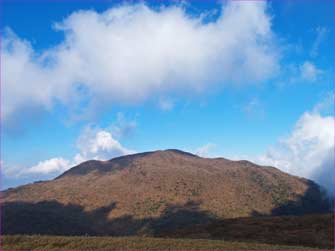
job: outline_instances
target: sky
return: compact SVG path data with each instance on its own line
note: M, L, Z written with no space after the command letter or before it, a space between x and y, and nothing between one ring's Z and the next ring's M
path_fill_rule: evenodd
M41 180L52 179L73 166L90 159L106 160L119 156L138 152L169 149L179 149L207 157L223 157L233 159L246 159L262 165L271 165L291 174L314 180L331 193L333 188L334 144L334 1L127 1L12 1L1 1L1 95L2 185L3 189Z

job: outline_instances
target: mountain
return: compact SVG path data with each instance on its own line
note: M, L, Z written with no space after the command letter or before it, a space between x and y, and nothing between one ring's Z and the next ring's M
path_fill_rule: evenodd
M3 207L3 233L8 234L42 234L75 235L87 234L92 235L159 235L160 232L196 224L206 224L222 219L266 215L294 215L323 212L327 209L319 186L312 181L287 174L273 167L260 166L247 161L233 161L222 158L204 158L178 150L165 150L128 155L105 161L91 160L75 166L53 180L34 183L3 191L1 200Z

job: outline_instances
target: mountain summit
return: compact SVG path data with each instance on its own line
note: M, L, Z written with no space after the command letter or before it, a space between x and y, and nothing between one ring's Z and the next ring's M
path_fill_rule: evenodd
M155 234L159 231L194 224L206 223L218 219L265 215L300 214L322 212L325 207L319 186L312 181L290 175L272 167L257 165L248 161L233 161L222 158L204 158L178 150L171 150L147 152L124 156L105 161L91 160L75 166L53 180L26 185L4 191L2 197L5 233L50 234L85 234L104 235Z

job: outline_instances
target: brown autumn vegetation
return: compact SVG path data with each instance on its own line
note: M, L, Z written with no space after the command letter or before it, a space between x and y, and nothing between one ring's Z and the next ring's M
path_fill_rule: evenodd
M206 211L220 218L248 217L254 214L273 214L273 209L293 201L300 205L300 210L314 211L320 209L322 201L318 186L311 181L289 175L273 167L262 167L247 161L232 161L221 158L207 159L176 150L166 150L125 156L106 161L91 161L85 162L73 168L54 180L35 183L4 191L2 201L3 203L20 201L33 203L54 200L64 205L74 204L82 207L88 212L115 203L115 207L107 217L112 218L128 215L139 218L160 216L168 205L175 204L183 205L191 201L199 201L199 209Z
M226 240L224 241L234 242L238 241L248 243L260 243L302 246L323 249L334 249L334 214L328 214L324 214L297 216L267 216L230 219L221 220L208 224L200 224L189 227L182 228L169 232L162 233L162 236L173 238L192 238L197 239L202 238L207 239Z
M60 236L20 235L2 236L2 246L3 250L47 250L58 249L69 250L73 249L82 250L120 250L124 249L150 250L185 249L194 250L198 249L207 250L219 249L240 250L246 249L247 250L255 249L262 250L278 250L299 249L303 250L312 249L325 249L330 250L334 248L334 227L333 229L334 217L332 214L319 214L317 215L291 216L275 216L228 219L214 222L209 224L198 224L191 227L180 228L170 232L161 232L159 237L122 237Z
M4 191L1 199L2 207L2 229L4 234L76 236L114 236L104 239L109 243L116 241L115 236L143 236L144 243L157 243L156 240L148 237L200 238L215 239L202 241L208 241L207 249L236 241L250 243L250 249L265 242L274 245L288 245L325 248L333 246L331 230L325 222L330 216L309 216L305 214L323 213L328 210L328 205L318 185L309 180L292 176L272 167L259 166L247 161L233 161L221 158L203 158L176 150L167 150L125 156L106 161L89 161L72 168L54 180L34 183ZM21 240L36 243L54 242L51 237L39 237L15 236ZM304 215L290 219L291 225L282 218L268 218L269 215ZM167 247L173 243L184 243L188 240L164 240L165 245L159 247ZM314 233L320 236L318 240L311 237ZM14 237L6 236L11 244ZM179 247L192 248L186 245ZM280 238L280 231L284 234ZM271 236L271 232L278 233Z
M2 250L291 250L295 249L299 250L314 249L309 247L299 246L271 245L268 244L254 243L232 242L220 240L192 239L174 239L160 238L138 237L88 237L44 236L28 236L17 235L13 236L3 236L3 243Z

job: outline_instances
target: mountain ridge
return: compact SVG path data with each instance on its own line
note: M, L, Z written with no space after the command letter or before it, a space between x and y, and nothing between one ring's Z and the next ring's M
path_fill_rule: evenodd
M174 154L185 157L194 157L202 159L211 160L226 161L240 163L244 165L251 165L263 168L271 168L279 170L278 168L271 166L265 166L256 164L248 160L230 160L226 158L222 157L212 157L214 158L206 157L202 157L195 154L184 151L177 149L167 149L163 150L150 151L119 156L108 160L96 160L94 159L85 161L71 168L55 178L56 179L63 177L67 174L74 172L74 170L84 168L90 169L90 166L95 165L101 166L110 164L111 162L120 161L132 161L137 159L143 157L150 155L155 155L160 154L158 155ZM306 178L298 177L304 179Z
M5 220L4 230L16 232L20 229L26 229L21 225L26 223L44 225L36 218L43 216L44 221L50 221L56 214L59 218L57 222L67 219L68 222L74 222L75 226L64 225L63 229L77 229L81 233L87 231L99 234L104 233L111 234L120 233L129 234L129 228L136 229L130 234L152 233L159 229L166 229L175 228L181 225L204 224L219 219L224 219L262 215L294 215L323 212L326 208L320 188L317 184L312 181L287 174L274 167L260 166L248 161L233 161L223 158L203 158L193 154L174 149L147 152L123 156L106 161L93 160L84 162L68 170L53 180L25 185L3 192L1 201L4 205L4 214L8 216ZM82 221L92 222L89 227L77 223ZM38 230L31 229L36 234L47 230L42 228ZM68 214L76 220L68 219ZM30 222L33 218L36 222ZM16 220L23 217L19 222ZM29 214L29 219L25 218Z

